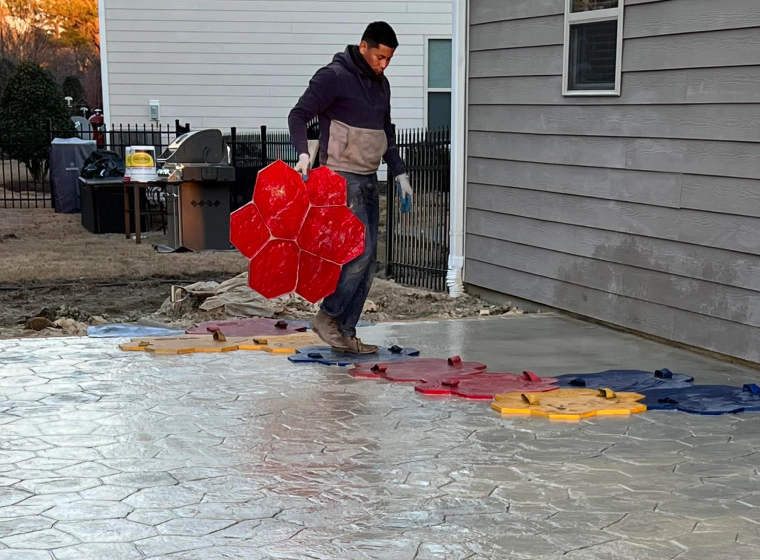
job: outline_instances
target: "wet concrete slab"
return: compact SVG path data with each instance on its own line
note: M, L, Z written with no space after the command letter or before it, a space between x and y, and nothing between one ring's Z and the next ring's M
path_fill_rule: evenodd
M503 418L485 402L423 397L410 385L352 378L344 369L292 364L283 356L261 353L161 356L120 352L117 338L0 341L0 560L137 559L445 559L523 559L555 560L760 558L760 412L709 418L673 412L650 412L628 418L603 418L571 424L536 418ZM536 317L380 325L359 334L370 342L415 346L427 357L459 356L488 364L490 371L519 373L526 369L542 376L600 371L613 368L655 370L663 367L695 376L697 384L758 382L758 372L565 317Z

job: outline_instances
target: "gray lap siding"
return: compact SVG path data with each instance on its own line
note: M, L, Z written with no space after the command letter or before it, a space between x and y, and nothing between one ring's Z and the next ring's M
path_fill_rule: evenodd
M471 0L468 111L466 254L466 283L735 357L760 362L760 164L760 18L754 0L626 0L621 97L562 97L564 0Z

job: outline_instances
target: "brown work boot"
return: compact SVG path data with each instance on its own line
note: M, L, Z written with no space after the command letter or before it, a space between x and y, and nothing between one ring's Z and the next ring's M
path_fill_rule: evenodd
M358 338L354 336L350 337L342 337L342 344L338 345L333 345L333 350L342 352L358 354L373 354L378 352L378 347L374 345L365 344Z
M346 339L341 335L338 320L326 314L320 310L311 323L311 330L326 344L332 347L345 345Z

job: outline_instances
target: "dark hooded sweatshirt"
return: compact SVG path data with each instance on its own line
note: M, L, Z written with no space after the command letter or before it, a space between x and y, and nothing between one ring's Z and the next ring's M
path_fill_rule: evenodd
M384 158L393 177L405 173L404 165L399 155L391 125L390 84L384 75L378 76L360 54L357 46L348 46L345 52L336 54L332 63L321 69L313 76L307 89L289 115L288 119L291 139L299 154L308 153L307 124L314 116L319 116L320 142L320 162L333 170L366 175L375 173Z

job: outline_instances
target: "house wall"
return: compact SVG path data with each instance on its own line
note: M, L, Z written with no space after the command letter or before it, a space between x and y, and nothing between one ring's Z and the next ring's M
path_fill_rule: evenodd
M760 15L756 0L626 0L621 97L562 97L564 0L471 0L469 81L465 282L658 336L760 363Z
M288 113L304 90L315 71L331 61L334 54L358 42L367 24L382 19L394 26L401 44L387 73L392 85L393 121L400 127L422 126L424 119L424 36L451 36L451 2L436 0L386 0L382 2L297 0L277 1L241 0L99 0L104 4L110 120L115 123L149 123L148 101L156 98L161 103L161 123L190 122L193 127L252 128L265 124L272 128L286 128Z

